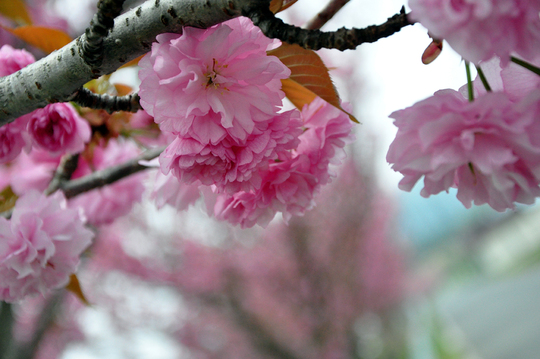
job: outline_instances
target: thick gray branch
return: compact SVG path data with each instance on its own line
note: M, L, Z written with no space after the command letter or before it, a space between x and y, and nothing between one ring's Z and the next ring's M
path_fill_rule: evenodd
M85 32L86 36L86 42L82 44L82 48L83 56L88 64L93 68L99 68L103 60L103 54L104 50L103 45L103 41L108 34L108 33L114 26L114 19L121 13L124 0L99 0L98 5L98 10Z
M81 46L83 35L63 48L9 76L0 78L0 127L18 117L50 103L68 101L73 94L88 81L101 75L111 73L127 62L149 51L152 43L158 34L168 32L181 33L183 25L205 28L241 15L241 7L249 6L250 0L149 0L115 19L115 25L103 42L103 61L100 67L93 71L83 59Z

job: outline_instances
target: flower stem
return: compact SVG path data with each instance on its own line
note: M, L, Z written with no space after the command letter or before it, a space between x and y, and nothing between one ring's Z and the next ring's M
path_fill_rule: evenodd
M468 96L469 102L475 101L474 100L473 84L472 81L470 67L470 63L467 61L465 61L466 72L467 76L467 82Z
M482 83L484 86L487 92L491 92L492 90L483 71L480 66L476 66L477 72L480 78Z
M511 61L531 71L540 76L540 68L537 67L525 61L512 56L511 57Z

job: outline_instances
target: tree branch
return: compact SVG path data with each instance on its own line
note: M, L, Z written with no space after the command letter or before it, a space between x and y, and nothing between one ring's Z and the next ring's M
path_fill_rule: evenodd
M122 164L102 170L94 172L87 176L67 181L58 179L65 176L68 171L66 168L72 163L73 159L68 159L65 165L61 164L55 175L59 178L53 179L45 193L49 194L57 190L62 190L67 198L71 198L82 193L111 184L117 181L136 173L151 168L138 163L141 161L149 161L159 156L166 147L161 147L148 150L139 156ZM0 216L8 219L11 218L13 209L0 213Z
M67 155L63 156L60 163L56 170L54 175L48 187L45 191L45 195L50 195L60 188L64 182L68 181L78 166L79 154L72 155Z
M111 30L114 26L114 19L120 15L124 1L125 0L99 0L97 7L98 7L98 11L94 16L90 24L85 33L87 39L82 44L82 56L86 63L92 68L98 70L102 63L104 50L103 45L104 38L108 35L110 29Z
M83 35L61 49L11 75L0 78L0 127L25 114L54 102L65 102L70 100L78 89L97 76L111 73L127 62L149 51L156 36L162 33L181 33L183 26L206 28L241 15L241 8L250 6L250 0L149 0L141 5L117 17L112 30L103 40L103 60L100 66L94 69L84 61L82 46L86 40L86 35Z
M347 4L351 0L331 0L324 9L320 12L311 20L306 24L305 28L311 30L319 29L331 19L343 6Z
M87 191L108 185L135 173L148 169L149 167L138 164L141 161L148 161L157 157L164 149L164 147L149 150L137 157L122 164L92 173L92 174L65 182L59 186L59 189L63 191L67 199Z
M242 15L249 17L262 31L267 37L276 38L282 41L293 44L297 44L307 49L318 50L322 48L337 49L341 51L349 49L354 49L361 44L375 42L381 39L392 35L399 31L404 27L413 24L407 17L403 7L400 13L393 16L384 23L380 25L374 25L361 29L354 28L350 29L342 28L332 32L323 32L319 30L314 30L304 29L284 23L281 19L277 18L269 9L259 6L254 6L243 12Z
M82 86L92 79L102 75L111 73L127 62L149 51L152 43L157 35L166 32L181 33L183 26L206 28L241 15L248 16L269 37L300 45L306 48L317 49L324 47L342 50L356 48L360 43L373 42L396 33L402 28L411 24L404 11L392 17L384 24L363 29L340 29L335 32L322 32L318 30L307 30L285 24L271 13L268 7L270 0L149 0L141 5L115 18L114 25L106 37L102 38L103 60L99 66L91 66L85 60L83 46L88 41L85 34L63 48L9 76L0 78L0 127L25 114L54 102L65 102L71 100Z
M95 109L105 109L109 114L118 111L136 112L142 108L139 102L140 99L138 94L136 93L124 96L113 96L96 94L86 88L82 87L77 91L72 99L72 101L84 107Z

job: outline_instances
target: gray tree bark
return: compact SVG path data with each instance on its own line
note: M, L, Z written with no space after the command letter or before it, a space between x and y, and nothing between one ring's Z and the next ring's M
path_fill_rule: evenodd
M161 33L181 33L183 26L206 28L239 16L242 8L250 6L250 0L149 0L141 5L123 14L116 18L114 28L104 40L104 56L102 64L99 69L93 71L83 58L81 45L85 38L84 34L64 47L11 75L0 78L0 126L7 124L15 119L36 109L44 107L49 103L70 101L77 90L87 82L102 75L111 73L127 62L149 51L156 36Z

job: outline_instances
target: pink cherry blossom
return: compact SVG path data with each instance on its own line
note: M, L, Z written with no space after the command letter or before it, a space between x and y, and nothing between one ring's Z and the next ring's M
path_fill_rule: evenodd
M36 110L30 115L30 119L28 125L28 130L32 137L35 145L39 148L49 151L51 154L78 153L84 149L85 143L89 141L91 136L91 131L90 126L87 121L82 118L71 104L67 103L55 103L48 105L44 108Z
M243 191L228 195L224 194L216 197L214 211L216 218L239 224L243 227L251 227L256 224L266 226L278 211L283 213L284 219L288 220L293 215L302 215L314 205L314 196L324 184L330 182L333 173L329 166L340 164L344 156L343 147L354 138L351 134L352 124L347 114L319 98L303 109L302 114L305 130L299 138L301 142L290 158L280 156L279 161L269 164L268 170L262 172L262 183L259 189L251 191Z
M179 137L170 144L160 157L161 170L166 174L170 172L179 179L188 184L198 181L205 185L214 185L231 193L241 190L248 190L260 188L261 182L260 172L267 168L270 161L278 158L278 153L296 147L301 130L297 111L289 111L277 115L268 121L258 123L254 129L253 133L248 136L244 144L238 143L232 136L227 136L215 145L202 143L195 139Z
M503 66L499 57L495 57L487 61L483 62L479 65L485 75L487 81L492 91L500 91L506 93L511 101L518 102L534 90L540 88L540 76L529 70L521 66L511 62ZM486 93L486 89L478 75L473 82L474 95L477 97ZM534 66L540 66L540 56L528 60L526 61ZM466 98L468 95L467 85L463 85L459 90Z
M244 141L248 135L252 133L257 123L274 116L284 95L281 91L281 79L287 78L291 71L274 56L267 56L266 52L275 42L267 38L246 18L236 18L204 30L185 26L182 35L172 34L162 34L157 36L157 43L153 43L152 52L140 61L140 93L142 107L151 115L164 131L175 132L182 136L195 137L200 130L207 133L208 140L214 141L225 134L223 128L232 130L228 133L239 141ZM221 126L216 126L215 121L204 118L210 113L219 114Z
M489 59L495 55L499 56L505 65L510 59L510 53L515 52L527 58L531 58L538 54L540 42L540 3L536 0L485 0L481 1L451 0L410 0L409 5L412 10L410 16L412 20L418 21L427 28L433 37L446 40L456 51L466 59L474 63Z
M10 221L0 216L0 299L11 302L19 300L28 295L37 294L44 295L53 289L62 287L68 283L70 275L75 272L79 262L80 255L89 245L93 236L92 232L84 227L84 222L80 211L67 208L66 200L61 192L57 192L48 198L36 191L29 191L17 201Z
M159 171L158 171L151 198L155 200L156 207L159 209L163 207L167 204L175 208L179 211L185 210L198 199L200 198L200 193L199 188L201 185L199 181L189 185L181 182L175 177L171 175L164 175Z
M0 164L8 162L16 158L20 153L23 148L29 151L31 145L30 140L26 131L26 127L29 117L23 116L10 123L0 127ZM33 56L25 50L15 49L7 44L0 47L0 77L9 75L36 61Z
M171 143L176 137L172 132L160 131L158 125L154 122L154 118L145 111L141 110L131 115L129 122L130 129L132 130L130 134L137 142L139 142L146 147L152 147L165 146Z
M313 198L320 186L317 176L310 173L311 164L307 156L302 155L288 161L271 165L269 170L264 174L263 183L260 190L248 192L239 192L230 196L226 195L218 196L214 209L216 217L221 220L226 220L234 224L239 224L244 228L258 224L265 228L279 210L287 221L293 215L302 215L314 205Z
M11 186L13 190L17 195L21 196L28 191L32 189L42 192L46 189L50 182L54 173L60 162L62 156L56 155L51 155L48 151L39 150L34 148L29 154L23 153L12 164L12 174Z
M28 116L23 116L8 124L0 127L0 164L14 160L19 155L24 148L28 152L31 147L31 139L26 131L26 127L28 122Z
M457 186L459 199L468 209L474 201L477 205L485 203L499 211L514 207L514 202L531 204L540 193L539 183L540 177L540 142L533 136L540 131L538 120L540 101L540 91L534 92L518 104L512 102L505 93L499 92L483 94L473 102L469 102L458 92L451 90L443 90L409 108L394 112L391 116L395 121L398 131L396 138L390 147L387 157L388 162L393 163L393 169L405 175L398 187L409 192L420 178L424 176L424 187L421 192L422 196L426 197Z
M11 46L6 44L0 48L0 77L6 76L18 71L24 67L36 61L34 56L25 50L21 49L15 49Z
M145 176L144 172L127 177L112 184L81 194L69 200L69 206L73 208L79 207L83 208L88 221L92 225L100 225L110 223L116 219L130 212L133 204L141 200L144 189L142 182ZM114 166L134 158L139 154L139 150L133 142L116 140L110 140L105 148L100 146L94 148L92 161L86 165L79 163L79 166L85 166L86 171L80 171L78 175L83 176L91 173L91 169L100 170Z
M311 172L319 177L319 182L324 185L329 182L331 177L336 176L328 164L339 165L346 156L344 149L345 144L353 142L355 137L351 132L353 125L347 114L318 97L309 105L304 107L302 114L304 121L304 125L307 130L300 136L300 143L296 151L299 154L304 154L308 156L313 166ZM342 103L343 108L352 113L352 107L347 103Z

